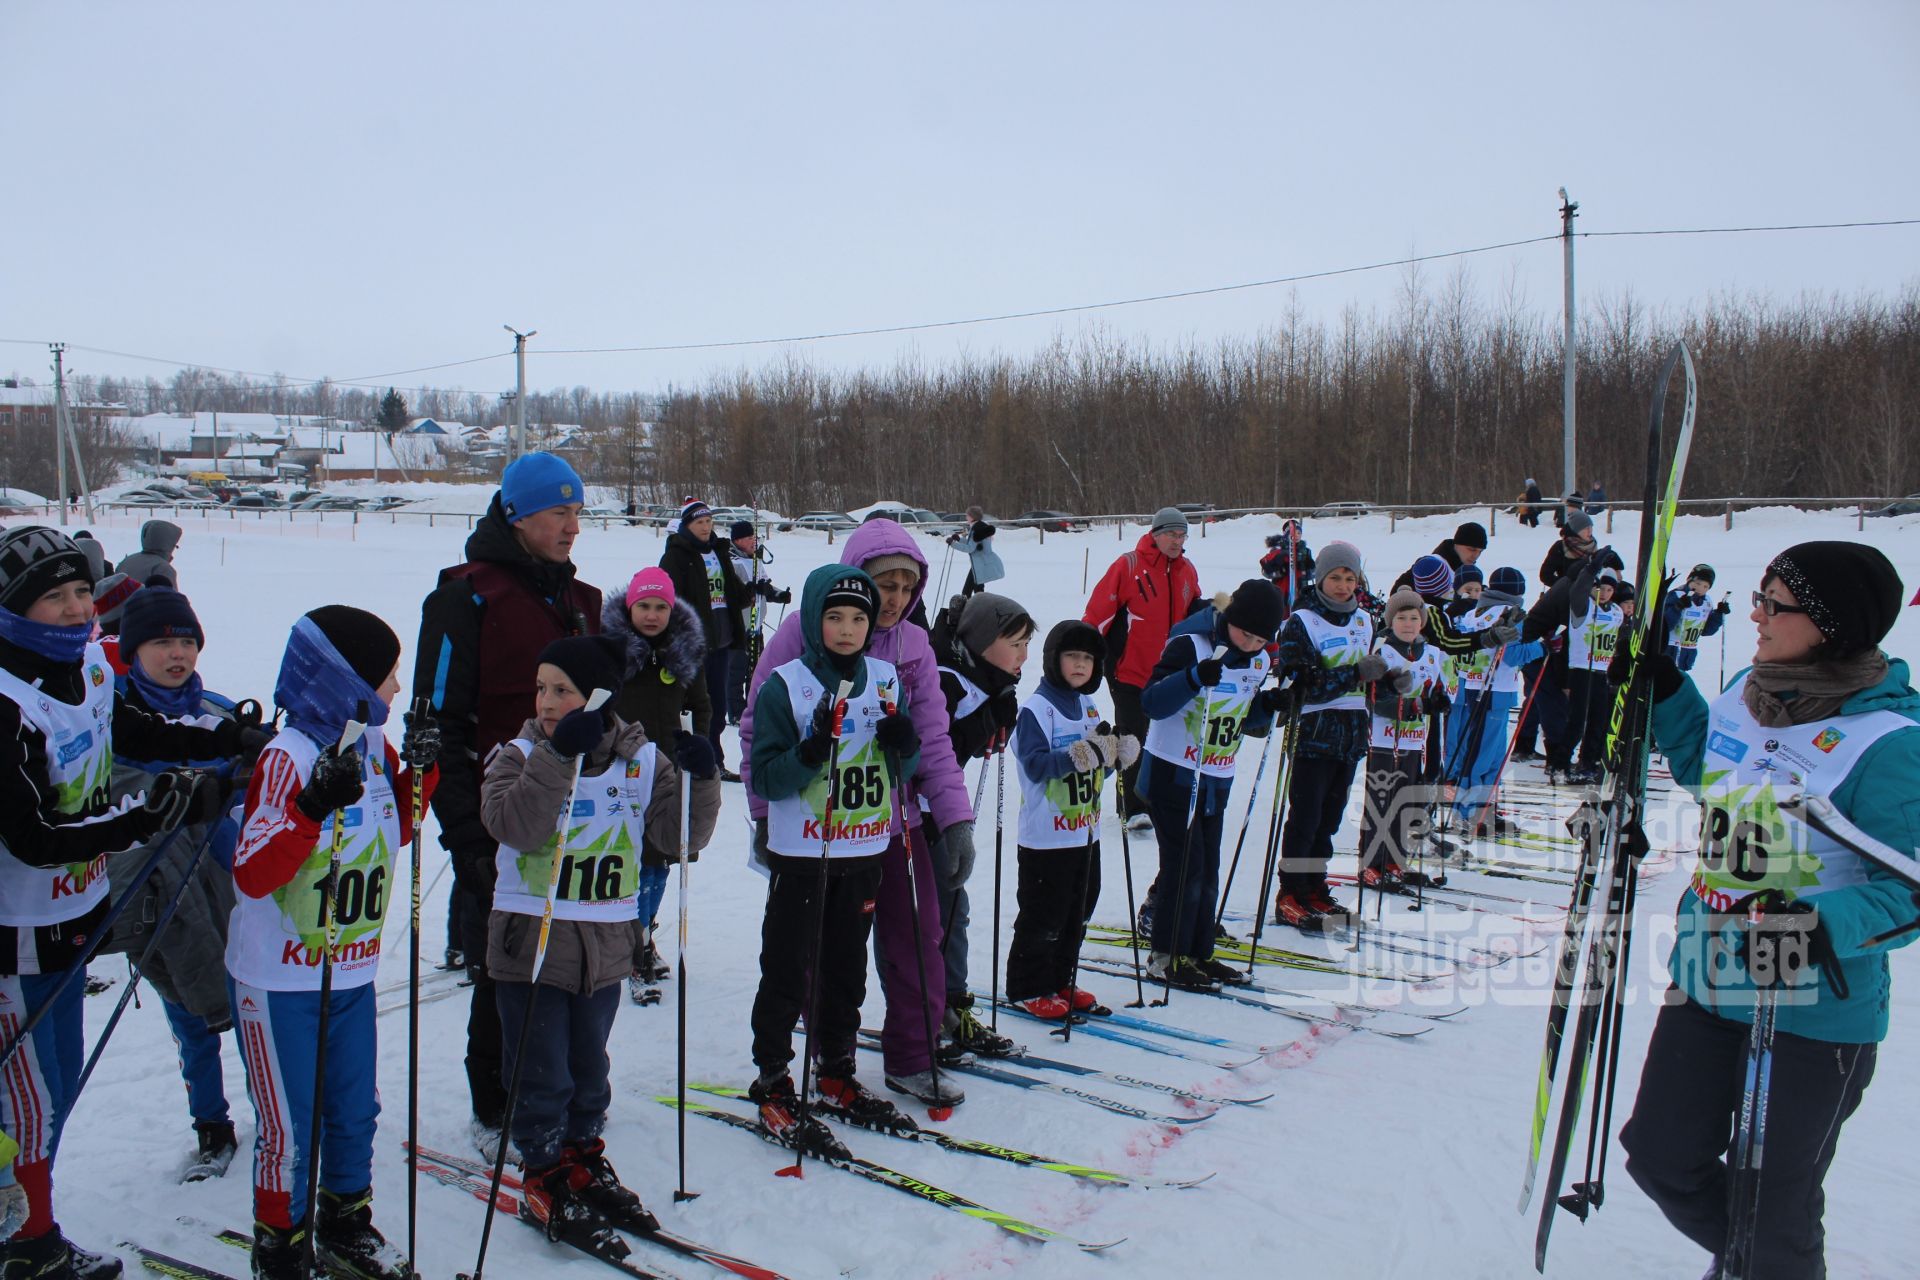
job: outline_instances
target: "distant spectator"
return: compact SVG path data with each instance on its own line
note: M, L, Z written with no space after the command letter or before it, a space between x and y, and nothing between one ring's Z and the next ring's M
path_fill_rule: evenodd
M969 558L969 571L961 594L963 598L984 590L985 585L1005 577L1004 564L990 544L996 532L995 526L985 521L983 507L973 504L967 510L968 526L949 535L947 542Z
M1592 516L1598 516L1606 510L1607 498L1599 481L1593 480L1585 502L1585 511Z
M1538 527L1539 519L1544 501L1542 492L1536 479L1529 477L1525 483L1525 491L1516 512L1520 523L1528 527Z
M126 575L140 586L152 585L156 580L178 589L179 585L177 571L172 563L173 555L183 536L182 528L170 521L155 519L143 523L140 534L141 550L123 559L117 566L117 571Z
M1566 523L1566 519L1570 514L1584 511L1584 500L1577 491L1568 493L1562 502L1561 507L1555 512L1555 526L1563 529Z

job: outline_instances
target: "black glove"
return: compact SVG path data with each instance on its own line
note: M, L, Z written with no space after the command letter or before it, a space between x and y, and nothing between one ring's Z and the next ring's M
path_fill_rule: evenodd
M442 746L441 732L436 718L426 711L408 711L404 717L404 732L401 747L401 755L405 763L414 771L425 771L437 762Z
M1193 677L1198 688L1206 689L1217 685L1221 679L1224 668L1224 659L1209 657L1196 663L1192 669Z
M784 604L790 604L793 598L791 589L779 589L772 594L769 598L773 603Z
M1820 921L1817 905L1804 899L1787 900L1776 890L1767 890L1736 902L1729 913L1737 913L1737 953L1742 967L1757 990L1810 987L1811 980L1800 977L1805 970L1817 967L1825 972L1836 996L1845 1000L1849 993L1830 939ZM1762 918L1756 923L1749 918L1755 903L1761 906Z
M694 778L707 779L716 775L717 763L710 741L706 738L684 730L678 730L674 736L674 760L681 770Z
M584 755L598 745L607 730L606 721L601 711L582 706L562 717L550 735L549 740L555 751L564 757L572 758Z
M797 752L801 762L811 768L817 768L827 763L831 755L834 736L834 699L830 697L825 699L817 706L811 722L809 734L798 744Z
M218 815L224 790L214 776L196 771L170 770L158 775L147 791L143 809L149 817L151 834L171 831L183 825L191 826L209 823Z
M894 712L882 718L875 729L875 737L883 749L897 758L910 755L920 748L920 737L909 716L899 712Z
M1716 605L1714 612L1723 616L1730 614L1730 605L1728 601L1724 599Z
M1254 696L1252 706L1254 711L1270 714L1276 722L1283 721L1291 714L1294 702L1294 695L1291 687L1274 686L1263 689Z
M343 754L336 745L327 748L318 755L305 785L295 803L302 813L317 822L323 821L336 810L352 805L362 797L364 786L360 756L350 747Z
M1443 685L1436 684L1425 693L1422 707L1429 716L1449 711L1451 707L1451 701Z

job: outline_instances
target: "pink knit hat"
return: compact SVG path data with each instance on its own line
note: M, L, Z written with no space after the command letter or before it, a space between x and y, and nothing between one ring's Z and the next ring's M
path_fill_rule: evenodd
M674 605L676 598L672 582L666 571L658 567L651 567L637 572L630 582L626 592L626 605L630 608L639 600L645 597L657 597L663 599L670 608Z

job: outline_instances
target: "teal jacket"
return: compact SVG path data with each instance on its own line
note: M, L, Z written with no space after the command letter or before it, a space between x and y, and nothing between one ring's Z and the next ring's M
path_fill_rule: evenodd
M754 703L754 723L750 775L754 792L770 802L797 795L824 772L826 765L809 765L800 758L799 747L810 727L797 724L792 711L791 693L784 679L774 672L762 683ZM843 678L853 679L853 694L863 693L870 675L864 649L846 672L841 669L840 660L826 650L821 640L825 597L835 583L849 576L868 577L862 570L848 565L830 564L817 567L806 579L801 604L802 663L827 689L835 691ZM918 751L898 761L898 778L910 777L918 764Z
M1886 946L1863 950L1865 940L1913 921L1917 914L1912 891L1894 876L1874 867L1865 883L1819 895L1819 918L1840 960L1850 996L1841 1001L1822 976L1810 1004L1783 1000L1778 1007L1778 1029L1808 1038L1837 1043L1879 1042L1887 1035L1891 982L1885 953L1916 938L1913 932ZM1890 658L1888 676L1878 685L1852 696L1843 707L1843 716L1888 710L1915 722L1915 727L1888 734L1873 745L1830 796L1835 807L1861 829L1900 850L1920 849L1920 695L1910 686L1907 662ZM1684 890L1678 910L1678 934L1669 967L1675 982L1692 1000L1730 1020L1750 1022L1751 1011L1744 972L1708 985L1710 912L1693 893ZM1709 703L1691 680L1652 709L1653 738L1669 761L1675 781L1698 794L1708 732ZM1743 672L1728 687L1742 687Z

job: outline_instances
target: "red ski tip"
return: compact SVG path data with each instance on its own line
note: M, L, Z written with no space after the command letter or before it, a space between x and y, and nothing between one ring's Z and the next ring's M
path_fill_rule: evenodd
M797 1162L793 1165L779 1168L775 1172L777 1177L803 1178L803 1173L801 1164Z
M929 1107L927 1114L930 1120L937 1122L944 1122L950 1119L954 1109L950 1106Z

